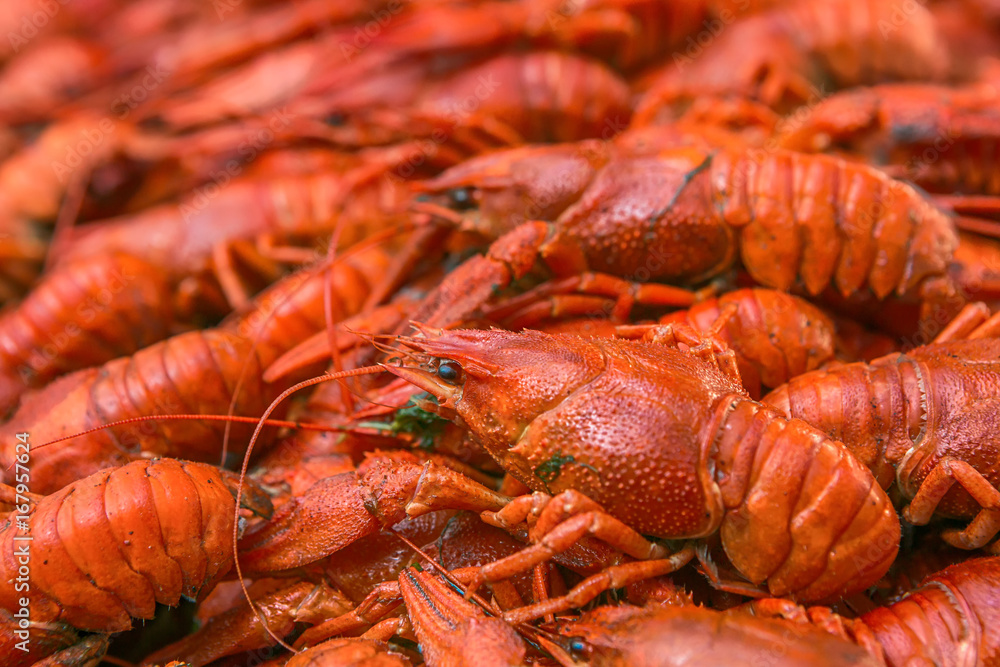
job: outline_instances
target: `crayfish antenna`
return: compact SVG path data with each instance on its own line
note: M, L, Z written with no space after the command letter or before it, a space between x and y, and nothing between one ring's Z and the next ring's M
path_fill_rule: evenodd
M971 216L960 215L955 218L956 225L959 230L974 233L991 238L1000 238L1000 222Z
M260 418L236 415L190 414L167 414L165 415L147 415L114 421L37 445L32 446L33 450L44 448L106 429L136 423L159 421L217 421L231 423L259 424ZM344 427L287 420L265 419L263 425L268 426L307 430L327 431L327 432L344 430ZM13 468L13 462L6 470Z

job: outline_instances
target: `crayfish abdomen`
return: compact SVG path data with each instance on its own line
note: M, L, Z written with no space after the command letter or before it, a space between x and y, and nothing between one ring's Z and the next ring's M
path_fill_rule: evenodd
M996 435L995 420L1000 400L1000 337L974 337L969 340L938 342L900 354L887 355L871 362L843 365L798 376L763 399L788 416L804 419L826 433L841 440L859 460L872 470L884 488L895 482L904 497L913 501L903 514L914 524L925 524L933 514L956 518L972 518L981 515L963 534L944 538L960 548L979 548L996 535L996 489L1000 482L1000 472L996 463L1000 454L1000 439Z
M856 460L844 446L799 419L787 420L771 409L749 400L737 400L723 407L728 413L719 429L712 460L716 470L715 478L727 511L719 529L727 555L741 573L756 584L767 580L770 592L805 599L827 599L863 589L877 581L894 561L900 537L899 521L889 499L865 467Z

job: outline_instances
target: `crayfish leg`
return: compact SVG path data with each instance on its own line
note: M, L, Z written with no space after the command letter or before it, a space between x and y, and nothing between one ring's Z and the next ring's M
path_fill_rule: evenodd
M448 327L466 320L500 290L509 286L513 281L528 275L540 258L555 276L560 278L578 275L586 271L587 264L581 246L564 235L559 235L554 224L538 221L523 223L495 241L485 255L472 257L450 273L440 285L431 292L411 319L432 327Z
M972 496L983 508L963 530L948 529L942 533L943 539L954 547L965 549L977 549L984 546L1000 532L1000 493L983 475L967 462L951 458L946 458L937 463L921 484L909 505L903 512L904 518L915 525L924 525L930 520L942 499L956 483Z
M315 645L336 636L362 633L365 638L385 640L403 628L398 619L388 618L405 600L400 583L410 573L417 572L411 568L406 568L397 580L384 582L376 585L366 597L353 609L325 621L304 631L294 644L295 649ZM451 572L451 577L463 584L475 578L475 568L459 568ZM440 613L440 609L435 609L430 596L420 603L420 613ZM449 589L443 581L433 585L439 588L444 587L449 595L448 604L458 599L466 605L471 605ZM406 607L412 612L412 602ZM439 596L443 593L438 589L435 596ZM420 573L429 576L430 573Z
M518 553L495 562L488 567L498 574L505 569L499 563L516 559L531 560L523 569L517 569L497 579L505 579L518 571L525 571L538 562L543 562L556 553L564 552L585 536L595 537L636 559L663 558L667 552L665 548L650 541L616 518L605 512L599 504L575 490L568 490L553 497L541 492L513 499L505 508L496 512L483 512L481 516L485 522L512 532L520 521L527 521L530 531L529 535L534 544ZM485 581L495 580L488 577Z
M253 295L279 279L283 271L279 263L268 257L245 238L228 242L221 242L212 247L211 254L215 275L224 296L233 310L239 310L247 308Z
M699 570L709 581L712 587L724 592L751 598L763 598L771 596L769 590L765 587L756 585L750 582L725 578L720 573L718 566L711 558L707 545L703 543L694 550L699 564Z
M945 327L934 339L932 343L942 343L957 340L966 340L974 331L978 331L990 318L990 310L984 302L977 302L966 305Z
M666 345L686 352L705 362L714 366L736 382L742 385L742 379L737 365L735 353L718 336L716 331L703 332L681 322L654 326L643 335L642 341ZM727 320L732 314L733 310L727 310L725 316ZM720 317L720 327L725 321Z
M402 601L397 581L390 581L376 585L365 599L352 610L327 620L304 631L294 644L296 649L317 644L335 636L356 633L375 625L399 607Z
M529 308L537 308L539 304L547 302L564 306L564 315L589 314L594 303L592 300L580 302L587 309L579 314L572 309L573 302L565 299L570 296L587 297L609 297L614 305L605 313L618 321L626 322L634 304L667 307L688 307L696 302L698 295L690 290L661 284L628 281L605 273L586 272L557 280L549 281L483 312L487 318L505 323L517 328L519 314ZM560 305L559 296L564 299Z
M606 321L612 326L615 320L609 318L619 306L620 301L603 297L577 294L560 294L545 298L529 304L500 319L491 312L484 313L484 318L500 322L502 327L514 331L530 328L538 328L541 323L552 321L565 322L574 318L591 319L597 318ZM551 331L548 326L545 331Z
M488 523L513 531L521 520L527 521L534 543L516 553L476 568L476 576L469 588L469 595L482 583L500 581L529 570L570 549L586 537L597 538L610 546L640 560L608 567L583 581L566 594L506 613L506 620L522 622L584 605L606 589L623 587L641 580L673 572L687 564L695 555L694 548L687 547L667 558L665 547L649 541L620 521L603 511L594 501L575 491L567 491L553 498L543 494L535 494L514 499L503 511L483 513L483 519Z
M693 547L687 546L669 557L664 559L636 561L610 567L582 581L564 596L556 597L504 613L504 619L512 623L521 623L583 606L605 591L625 587L636 582L672 573L684 566L696 555Z
M971 340L976 339L1000 337L1000 313L993 315L968 335L967 339Z

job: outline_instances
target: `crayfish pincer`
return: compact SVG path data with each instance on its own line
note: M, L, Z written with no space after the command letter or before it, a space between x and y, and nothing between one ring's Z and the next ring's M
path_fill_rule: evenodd
M402 364L385 367L434 395L424 408L465 424L504 469L536 492L483 517L504 527L537 515L533 531L543 542L482 569L485 582L567 547L585 535L592 535L641 560L663 558L667 549L644 538L705 538L719 530L724 551L737 571L754 586L765 582L770 593L805 600L833 599L865 589L884 575L898 549L900 525L890 501L869 472L841 444L800 420L786 418L775 410L750 399L742 387L730 350L682 328L664 327L648 341L601 340L533 332L424 330L422 336L403 338ZM544 502L552 494L562 494L560 502Z

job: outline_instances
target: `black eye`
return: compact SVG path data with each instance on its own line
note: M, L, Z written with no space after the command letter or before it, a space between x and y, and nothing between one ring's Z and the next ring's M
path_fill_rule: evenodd
M340 127L346 124L347 118L343 113L339 112L334 112L326 116L325 120L328 125L335 127Z
M437 372L439 377L446 382L453 383L459 379L461 372L461 367L456 363L448 361L440 362Z
M467 210L474 207L475 203L473 197L472 188L456 188L448 191L448 196L454 209L459 210Z

